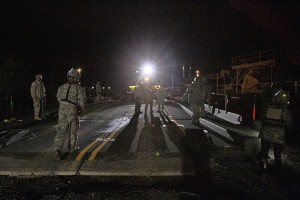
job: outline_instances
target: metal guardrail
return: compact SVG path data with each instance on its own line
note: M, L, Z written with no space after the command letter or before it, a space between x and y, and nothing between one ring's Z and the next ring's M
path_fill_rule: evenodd
M263 88L267 85L273 85L277 83L275 82L266 82L264 83L248 84L248 88L251 88L249 89L244 89L243 84L234 84L216 85L211 85L211 90L212 92L216 92L224 94L229 92L238 93L236 94L245 93L261 93ZM289 88L289 92L290 92L296 95L299 95L300 88L300 82L299 80L297 81L286 81L285 84Z
M275 58L275 49L269 49L271 50L267 50L253 53L240 56L234 57L232 59L232 67L235 66L239 65L255 63L260 62L271 60L274 60Z

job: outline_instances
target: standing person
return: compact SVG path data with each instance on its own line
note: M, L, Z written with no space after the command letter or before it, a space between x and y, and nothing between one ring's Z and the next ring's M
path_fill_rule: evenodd
M141 109L141 105L144 94L144 92L143 83L139 83L137 89L136 87L134 91L135 97L135 115L138 115L142 113L140 110Z
M167 93L165 89L164 84L160 84L160 86L158 90L157 91L157 96L158 112L161 113L163 111L164 107L164 100L167 96Z
M46 96L44 83L42 82L42 78L41 74L37 74L35 77L35 80L36 81L32 82L30 91L32 99L33 99L34 115L34 120L42 120L45 101Z
M206 101L208 98L210 94L210 89L208 85L207 84L207 79L204 77L202 77L201 80L201 86L202 94L199 104L200 102L200 115L201 117L205 116L205 106L204 106Z
M59 118L57 130L57 134L54 140L54 144L55 148L54 149L60 157L65 141L65 137L69 132L70 144L70 152L80 148L77 145L79 125L79 116L84 109L84 95L82 86L79 85L80 72L72 68L67 74L67 82L62 85L58 88L57 95L56 95L59 102Z
M269 152L270 145L272 144L274 149L274 166L275 171L279 170L282 163L281 156L285 143L286 145L285 139L285 135L288 129L292 124L292 115L288 109L289 101L289 95L285 90L280 89L275 94L273 99L271 103L267 104L263 114L262 122L262 126L260 131L261 145L261 169L262 171L268 166Z
M150 103L150 112L152 115L153 111L153 104L154 94L152 90L149 86L150 85L146 85L144 88L144 92L145 108L145 114L147 114L148 106Z
M102 90L101 83L98 81L96 84L96 90L97 98L97 102L100 103L101 101L101 96Z
M201 102L203 97L203 93L201 85L201 79L200 77L196 77L195 76L194 81L187 89L183 96L183 99L187 99L189 104L191 105L193 113L192 116L192 123L198 125L201 112Z

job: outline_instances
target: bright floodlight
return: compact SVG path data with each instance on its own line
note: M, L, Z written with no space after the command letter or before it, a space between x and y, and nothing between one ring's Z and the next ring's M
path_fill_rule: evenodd
M153 66L149 64L145 64L143 67L143 70L144 74L149 75L153 74Z

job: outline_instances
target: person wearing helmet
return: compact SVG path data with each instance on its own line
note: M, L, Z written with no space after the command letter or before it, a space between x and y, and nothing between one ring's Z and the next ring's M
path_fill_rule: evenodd
M183 99L187 100L190 105L191 105L193 113L192 116L192 123L195 124L199 124L199 120L201 112L201 105L203 93L201 85L201 78L199 77L195 77L194 80L190 86L188 87L183 96Z
M142 113L140 110L141 109L141 105L144 94L144 89L143 84L142 82L138 84L138 88L137 86L134 91L135 99L135 116L137 116Z
M97 102L100 103L101 102L101 98L102 88L101 83L98 81L96 84L96 90L97 98Z
M54 140L54 149L60 157L62 152L65 141L65 135L69 133L70 142L69 147L69 152L75 151L80 148L77 145L79 125L79 115L83 112L84 108L84 92L82 86L79 85L80 72L72 68L67 74L67 82L62 85L58 88L57 95L56 94L59 104L59 118L56 136Z
M150 108L149 108L151 115L153 112L153 107L154 93L152 89L151 88L149 83L144 83L144 94L143 98L145 102L145 114L144 112L145 116L147 113L148 107L150 104Z
M144 112L145 116L147 114L148 106L149 104L150 106L150 112L152 115L153 111L153 106L154 94L152 90L149 85L149 84L145 85L144 86L144 94L143 98L145 102L145 114Z
M162 112L164 108L164 99L167 98L167 93L165 89L164 84L160 84L160 86L157 91L157 99L158 111L159 113L163 113Z
M279 170L282 163L281 156L285 143L286 145L285 136L288 127L291 127L292 123L292 116L288 108L289 102L289 94L285 90L279 89L275 94L271 103L268 103L263 113L262 126L260 131L261 145L261 167L262 173L268 167L269 151L270 145L272 144L274 148L274 166L275 172Z
M42 78L41 74L37 74L35 77L35 81L33 82L32 82L30 91L32 99L33 99L34 115L34 120L42 120L45 101L46 96L44 83L42 82Z

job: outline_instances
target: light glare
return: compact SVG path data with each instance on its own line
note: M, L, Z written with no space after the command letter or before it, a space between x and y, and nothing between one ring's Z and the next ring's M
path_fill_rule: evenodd
M143 70L144 74L149 75L153 74L153 66L149 64L145 64L143 67Z

